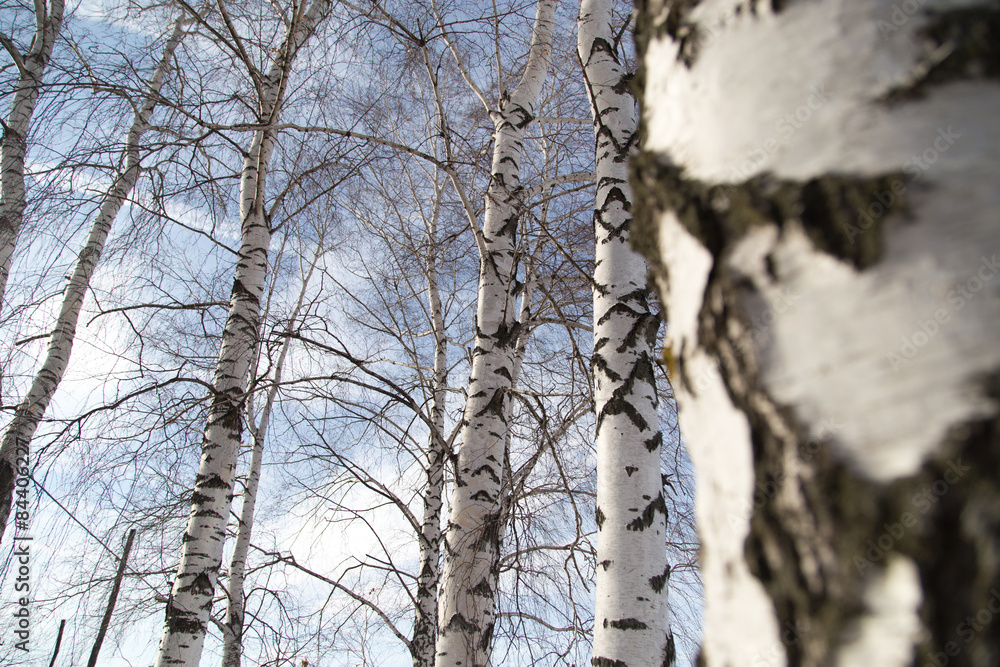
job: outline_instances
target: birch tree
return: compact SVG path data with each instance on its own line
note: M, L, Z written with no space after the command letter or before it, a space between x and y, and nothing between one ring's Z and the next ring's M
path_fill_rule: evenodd
M44 360L24 398L17 407L13 419L7 427L0 448L0 539L6 527L14 494L15 460L18 452L29 452L32 438L67 368L84 298L114 221L130 193L141 171L141 141L149 126L164 79L170 70L174 52L183 37L187 21L182 18L177 20L164 46L161 58L149 83L147 95L135 112L133 122L126 136L122 169L101 203L64 294L60 310Z
M372 221L372 216L351 205L352 213L381 240L398 268L406 272L406 264L414 260L419 264L418 277L426 294L418 326L422 331L426 327L433 340L429 369L421 361L412 325L391 327L408 333L415 340L399 341L404 349L410 350L410 363L419 370L417 379L427 406L417 413L427 429L427 442L419 463L423 471L420 514L413 515L420 558L415 580L413 631L407 643L415 667L431 667L434 663L437 634L442 530L446 465L450 451L451 439L446 421L446 410L449 387L449 334L445 319L448 309L443 299L452 300L456 294L443 294L441 273L445 264L455 262L445 254L457 235L441 218L455 215L449 197L450 189L446 169L455 175L452 139L441 91L440 73L430 66L428 41L415 39L408 46L420 50L430 99L423 100L422 116L427 128L439 131L441 139L435 142L433 150L437 165L424 160L404 167L387 178L373 172L368 179L380 197L391 204L393 222ZM399 208L404 200L410 200L416 211L411 215L420 221L416 231L409 229ZM417 37L383 9L375 15L411 39ZM466 198L463 182L453 177L450 186L459 189L458 198ZM402 306L407 297L401 297L398 304L383 301L389 308ZM394 188L388 181L403 181ZM458 282L453 274L448 282Z
M204 440L180 562L167 605L165 626L156 662L158 667L180 664L196 666L200 660L221 561L237 454L241 436L241 419L250 366L257 344L271 230L265 214L265 184L268 162L276 140L276 131L268 127L277 121L296 54L331 9L329 0L295 3L289 16L285 15L286 33L266 74L258 70L247 54L237 31L224 6L220 6L229 43L246 67L257 91L257 122L263 127L254 131L245 155L240 184L240 209L241 241L228 316L223 331Z
M433 343L430 377L420 378L430 401L422 416L428 431L425 453L420 462L424 473L420 493L422 513L413 517L416 524L419 557L415 583L413 631L408 643L415 667L429 667L433 665L437 633L437 613L440 573L441 526L446 465L450 448L445 413L448 392L449 366L448 355L449 339L445 321L446 308L442 300L440 276L444 247L440 231L446 185L441 179L442 173L435 171L428 175L433 195L429 211L419 210L418 215L426 232L420 248L413 248L417 261L421 262L426 291L426 314ZM419 194L410 181L413 195Z
M16 66L18 77L14 92L14 98L6 120L2 125L3 132L0 141L0 307L2 307L10 267L26 204L24 165L32 115L41 90L43 77L61 28L65 6L64 0L34 0L35 28L28 50L21 50L10 37L0 32L0 42Z
M645 261L629 246L632 218L632 192L628 182L628 159L637 141L635 102L629 87L631 75L623 65L623 56L613 30L611 0L582 0L578 25L578 49L590 97L596 137L597 198L594 214L595 243L593 368L595 389L597 468L597 569L593 662L594 666L671 665L675 659L667 605L669 570L666 555L667 512L660 469L663 438L659 429L658 403L653 354L659 319L650 310Z
M404 72L419 68L419 63L423 61L426 77L417 76L401 81L408 91L410 81L419 80L418 87L423 90L428 106L433 102L434 110L426 113L426 120L405 115L408 121L411 117L416 126L416 137L421 137L423 132L428 131L427 139L416 138L411 141L413 145L434 145L434 155L406 149L407 138L414 136L403 132L401 136L395 134L399 131L399 110L395 104L388 104L385 111L380 109L371 115L380 118L380 125L376 131L383 132L383 127L392 127L392 139L384 138L376 141L384 146L391 146L424 162L428 162L447 175L461 205L472 229L477 233L482 232L479 228L478 212L474 210L469 192L474 188L478 170L473 170L470 176L468 168L470 163L478 167L487 151L483 151L478 159L475 155L469 155L463 145L471 145L475 147L480 135L464 133L455 129L468 126L468 107L463 106L461 92L449 77L454 68L440 61L441 54L434 51L433 46L441 41L441 34L455 57L459 72L468 84L472 84L472 77L467 69L461 51L472 46L464 38L461 44L449 34L449 26L465 24L469 22L455 19L454 23L448 23L438 14L438 26L428 32L420 23L419 18L406 20L388 13L379 3L375 3L368 15L371 20L384 26L406 47L406 60L403 66ZM526 261L529 256L544 248L547 262L551 259L550 253L559 257L559 251L553 252L553 236L546 237L542 230L536 244L527 242L522 232L528 228L538 226L544 228L547 223L536 221L537 212L524 216L525 209L531 209L528 200L537 197L537 203L546 202L558 194L550 191L554 185L572 182L590 182L593 175L576 173L558 175L559 169L541 168L542 181L538 186L521 188L520 182L524 177L519 155L517 193L518 220L510 220L513 229L513 237L510 253L519 258L512 264L516 267L506 279L515 281L511 288L514 295L507 309L517 311L507 325L512 330L517 330L510 349L510 366L503 371L510 387L515 385L521 362L525 355L529 334L543 320L538 317L538 300L532 295L548 291L548 299L553 300L551 293L556 292L570 300L572 291L561 280L562 276L547 275L550 264L544 268L545 276L541 279L537 269L533 267L537 259ZM542 438L526 441L513 438L528 459L528 463L516 471L519 475L516 483L511 481L511 462L508 457L512 433L509 401L505 396L496 405L503 405L504 413L501 419L506 425L502 445L497 448L498 456L502 470L498 477L498 492L494 522L497 527L496 535L492 538L499 548L507 524L514 515L522 517L526 514L514 506L532 494L530 490L522 496L515 488L523 490L535 463L549 448L549 442ZM430 606L432 595L436 595L431 587L434 580L429 576L434 570L423 565L437 558L436 551L429 550L430 541L421 541L422 563L418 574L417 593L422 598L417 601L417 618L412 642L408 644L416 664L426 664L428 649L432 650L433 633L427 631L430 615L421 610ZM413 272L420 276L419 280L424 280L425 272L411 267L398 274L394 271L393 276L386 281L380 281L378 291L388 293L366 297L381 302L382 308L374 309L367 305L365 320L392 324L391 328L412 332L415 320L409 320L404 316L399 322L394 311L398 290L412 289ZM436 526L439 520L431 515L440 514L440 505L433 507L442 487L428 483L420 494L425 504L424 527ZM505 632L524 631L525 619L530 616L514 610L524 609L523 600L513 600L512 594L504 613L508 620ZM385 245L392 247L406 242L398 239L401 234L395 228L396 223L390 222L382 230ZM518 553L511 553L509 561L505 560L503 566L497 566L496 570L510 572L510 581L521 580L516 573L520 562ZM481 90L473 84L469 86L488 112L492 109ZM563 166L567 162L566 157L571 154L570 150L560 151L560 159L554 160L553 165ZM534 436L551 431L559 432L561 428L541 426L534 432ZM569 326L566 317L559 313L557 320L555 315L547 323L559 322ZM573 244L561 238L555 241L555 247L568 247ZM574 119L547 118L547 126ZM370 179L377 182L385 178L381 171L371 175ZM426 464L429 471L435 469L430 464L434 457L429 450ZM373 137L351 133L353 138L373 141ZM574 632L577 627L574 622L559 631ZM479 32L480 28L469 29L466 24L462 29L466 34ZM521 415L529 424L532 418L527 411L522 411ZM536 549L541 552L556 548L547 544ZM515 644L524 637L511 634L510 639ZM371 196L364 195L353 198L359 201L367 201ZM382 422L382 412L373 411L375 418ZM434 202L440 195L439 186L435 186ZM439 174L428 174L428 179L437 181ZM419 362L414 355L413 362L420 366L425 366L427 362ZM589 402L589 392L585 392L587 397L579 397L580 401ZM414 249L414 253L422 257L426 251ZM552 102L557 109L562 107L561 100ZM537 166L529 163L529 172L534 173ZM534 135L531 141L541 143L542 139ZM496 48L500 49L501 39L496 36ZM393 210L398 206L398 198L390 205ZM441 432L441 425L431 428L431 431ZM494 18L490 17L489 29L493 30ZM504 89L501 94L504 101L509 95ZM440 327L430 324L431 330L441 331ZM403 348L408 350L411 344L400 342ZM427 378L419 381L419 386L426 386ZM480 112L472 115L473 119L485 115ZM536 283L541 283L545 286L536 290ZM569 425L575 424L576 419L568 419ZM561 90L565 84L555 83ZM559 309L558 303L553 308L557 313ZM558 440L562 437L557 435L551 439ZM567 412L574 414L574 410L567 408ZM365 352L357 357L366 358ZM474 359L477 353L468 355ZM357 409L352 401L351 409ZM567 266L574 262L572 257ZM362 272L372 270L366 267ZM386 301L387 295L393 301ZM552 171L557 173L549 178ZM498 50L498 63L501 54ZM349 203L352 208L358 205ZM502 71L498 76L504 78ZM568 122L571 127L578 126ZM367 358L373 356L369 351ZM526 427L522 433L529 432ZM455 147L462 147L457 152ZM403 194L404 199L410 195ZM426 314L431 319L431 313Z
M304 273L298 298L282 334L283 338L277 358L274 363L273 379L266 391L259 415L254 415L252 393L247 398L247 414L251 443L251 456L243 493L235 540L228 573L227 606L225 621L222 625L223 633L222 667L240 667L243 651L245 612L245 591L246 567L251 542L264 450L264 444L281 380L296 321L303 306L311 277L320 258L323 243L322 236L316 254ZM258 357L262 348L258 343Z
M420 561L412 652L415 658L415 667L430 667L433 663L436 645L438 592L440 573L441 518L443 505L444 469L449 449L446 439L445 422L446 393L448 380L448 346L438 273L440 250L438 226L441 209L437 199L427 224L428 255L425 261L428 299L434 339L434 360L427 461L423 511L420 539Z
M644 138L635 176L641 248L653 263L671 327L665 355L675 386L683 432L696 468L705 600L703 665L992 665L1000 656L1000 635L988 626L1000 577L997 444L1000 295L996 182L1000 169L1000 90L996 48L1000 15L995 3L944 1L925 4L862 0L752 3L718 0L642 3L637 30L644 69Z
M411 164L400 170L373 167L367 182L379 184L345 202L363 228L364 259L331 272L327 280L338 285L345 297L344 314L352 323L350 335L337 335L325 321L321 331L302 332L305 343L341 360L342 368L317 387L344 426L329 436L313 425L325 444L310 455L327 463L331 471L319 484L326 508L336 508L337 515L365 521L370 511L387 502L399 512L401 522L412 534L418 555L415 571L400 572L413 623L409 637L391 618L390 591L369 589L366 569L380 577L379 568L399 557L386 548L382 558L359 554L359 579L352 589L407 648L416 667L432 666L436 641L442 511L446 464L454 431L449 429L446 416L450 371L448 351L454 331L449 332L445 318L455 319L456 295L446 290L460 280L454 267L454 239L442 240L460 224L442 219L455 215L446 197L448 186L441 172ZM397 480L381 472L379 452L384 446L392 459L412 460ZM366 436L357 454L349 451L359 414L376 433ZM359 280L349 286L341 282L345 273ZM387 216L376 202L382 197L390 207ZM372 509L360 496L371 494Z
M491 179L486 196L484 224L476 235L481 259L474 349L456 468L456 480L445 538L445 552L439 612L439 633L435 665L488 665L494 625L501 510L501 495L509 396L514 369L514 352L518 338L516 297L517 281L515 242L519 218L519 169L524 131L534 118L534 108L548 70L555 0L539 0L527 64L518 86L507 95L501 93L501 106L494 110L480 93L480 98L490 111L495 127Z

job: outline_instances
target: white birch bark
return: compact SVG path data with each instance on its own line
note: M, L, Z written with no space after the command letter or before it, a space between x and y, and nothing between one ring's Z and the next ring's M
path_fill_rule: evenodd
M215 394L212 399L180 562L167 605L165 625L156 662L157 667L172 665L197 666L200 661L221 561L233 484L233 477L242 430L241 421L250 365L257 342L270 236L264 208L265 175L277 133L271 129L255 130L244 160L240 190L241 240L229 312L223 332L219 358L213 384ZM331 9L330 0L313 0L304 11L296 11L269 72L259 77L258 122L270 124L277 120L292 62L298 50Z
M514 368L513 353L518 339L515 242L519 219L519 170L524 132L534 117L534 109L549 67L555 0L538 1L528 60L521 81L498 111L492 112L495 130L491 181L486 196L473 358L457 463L456 480L445 538L444 560L439 607L439 632L435 665L439 667L456 666L472 667L489 665L492 635L494 627L498 561L500 545L501 491L509 396Z
M273 381L267 392L257 423L249 428L252 442L251 457L244 490L238 526L229 568L226 617L223 626L223 646L222 667L240 667L243 649L245 610L245 587L246 565L252 534L263 456L264 444L269 424L271 411L280 385L287 353L291 343L295 323L304 301L309 282L319 258L318 252L306 274L295 305L284 332L285 337L275 363ZM248 399L247 419L253 419Z
M432 331L434 336L434 360L431 390L430 424L423 496L423 511L419 539L420 550L413 636L410 645L415 667L433 667L437 635L437 612L440 571L441 519L443 506L444 470L448 449L445 437L445 410L448 373L448 344L438 278L439 246L437 228L443 186L436 184L437 194L433 211L427 225L428 251L425 266Z
M594 336L593 369L595 389L597 474L597 555L595 620L592 664L599 667L671 665L675 659L667 605L669 570L666 555L666 509L661 472L662 435L658 426L658 401L653 363L658 322L648 303L647 268L644 259L631 248L632 191L628 183L628 159L638 141L635 101L629 87L631 76L620 64L612 26L611 0L582 0L578 25L578 52L583 66L592 108L596 138L597 193L595 211Z
M7 36L0 34L0 38L19 71L13 102L3 127L0 143L0 309L2 309L9 272L18 234L22 223L26 200L24 180L24 166L30 122L41 88L43 76L61 27L65 5L64 0L50 0L47 8L44 0L35 1L36 27L28 52L22 54Z
M739 3L731 0L673 3L652 0L637 19L645 73L644 141L635 179L642 246L654 265L671 327L668 350L684 437L695 465L705 601L703 663L707 665L992 665L1000 656L1000 635L977 624L1000 580L997 442L1000 353L995 327L1000 318L1000 222L996 186L1000 170L1000 78L996 64L1000 17L995 2L944 0L908 3L874 0Z
M140 173L140 142L149 125L165 77L170 69L173 55L185 32L183 19L178 19L164 47L160 61L149 83L147 95L135 113L133 122L126 136L122 169L102 201L64 293L59 315L51 335L45 358L24 398L18 406L0 445L0 538L2 538L9 516L14 489L14 464L16 451L28 452L34 434L64 374L70 358L80 311L93 274L116 216L129 195Z

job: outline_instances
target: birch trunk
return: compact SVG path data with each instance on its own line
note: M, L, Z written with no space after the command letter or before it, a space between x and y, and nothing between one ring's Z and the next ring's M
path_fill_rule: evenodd
M597 195L594 216L595 240L593 373L595 389L597 471L597 555L595 620L592 664L599 667L672 665L675 657L667 604L669 569L666 556L666 506L661 475L662 435L658 426L658 400L653 362L658 325L657 316L650 312L646 263L630 246L632 218L632 191L628 183L628 159L638 141L635 102L629 87L631 76L620 63L612 27L611 0L582 0L578 28L578 51L583 66L592 108L596 138Z
M1000 318L1000 223L996 185L1000 172L1000 72L997 67L1000 13L993 2L854 0L753 3L749 6L727 0L675 3L649 0L637 20L644 70L644 140L635 171L641 246L653 264L671 325L667 353L680 409L681 426L696 470L705 603L703 665L992 665L1000 658L1000 635L995 631L1000 575L999 347L995 327Z
M172 665L197 666L200 661L221 561L233 484L233 476L242 429L241 420L250 365L257 343L271 229L264 214L264 194L267 165L276 139L274 129L256 130L244 160L240 190L241 240L229 311L223 332L201 457L192 497L192 506L184 538L180 562L167 605L165 625L157 657L157 667ZM259 77L260 91L258 122L267 125L277 120L292 62L298 50L330 10L330 0L314 0L304 12L296 11L269 72Z
M43 76L61 27L65 5L64 0L50 0L47 10L44 0L35 1L36 29L28 53L22 54L6 36L0 36L19 71L13 102L3 129L0 145L0 310L4 301L5 291L16 241L22 223L26 200L24 180L24 166L30 122L41 88Z
M458 666L471 667L488 665L494 624L502 510L501 495L508 404L514 363L513 354L518 339L515 242L519 219L519 170L524 132L534 117L534 109L549 67L555 0L539 0L528 59L521 82L497 111L492 113L495 128L492 175L485 199L485 219L481 234L481 261L473 357L458 455L455 486L445 540L436 661L437 667Z
M251 457L241 508L240 517L229 570L226 619L223 628L223 646L222 667L240 667L242 657L245 613L245 585L246 565L252 534L262 463L264 445L272 409L280 382L296 319L302 307L309 282L319 258L318 253L304 278L301 290L285 331L285 337L275 363L274 378L266 396L257 425L251 429L252 444ZM252 419L252 411L248 405L247 415Z
M423 514L419 539L420 549L414 628L411 643L411 652L415 667L433 667L437 635L437 612L440 571L441 518L443 504L444 470L448 449L445 439L445 409L448 374L448 342L445 327L443 306L438 282L438 248L437 221L440 214L441 187L437 185L438 191L434 209L428 227L429 250L425 266L431 322L434 339L434 359L430 413L431 431L429 438L423 499Z
M92 276L115 218L129 195L140 173L140 140L149 127L149 122L158 100L163 81L169 70L174 51L184 35L184 21L179 19L166 43L159 63L150 81L147 95L135 114L132 125L126 137L122 170L103 199L64 294L59 315L51 336L46 356L26 395L17 408L0 445L0 538L2 538L9 517L14 490L14 463L17 451L28 452L32 438L66 370L73 345L78 318Z

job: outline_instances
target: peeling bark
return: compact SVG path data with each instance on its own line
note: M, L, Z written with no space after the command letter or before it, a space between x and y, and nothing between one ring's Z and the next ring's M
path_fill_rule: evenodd
M630 246L632 219L632 191L628 181L628 159L638 141L635 102L629 87L631 75L621 64L615 43L610 0L583 0L578 25L578 51L584 69L592 110L596 139L597 194L594 215L595 243L593 372L595 385L598 531L597 552L596 601L592 665L673 665L674 650L667 605L666 510L660 469L662 437L658 427L658 400L652 363L659 321L649 310L646 262Z
M639 246L651 261L672 328L664 355L674 381L682 429L696 468L706 606L701 665L992 665L1000 658L1000 636L976 619L1000 604L990 599L1000 586L1000 469L997 465L1000 352L994 329L1000 317L1000 241L995 184L1000 171L1000 90L995 57L1000 13L992 3L938 2L931 8L859 0L767 3L720 1L670 3L653 0L643 5L636 33L643 58L644 142L634 170Z

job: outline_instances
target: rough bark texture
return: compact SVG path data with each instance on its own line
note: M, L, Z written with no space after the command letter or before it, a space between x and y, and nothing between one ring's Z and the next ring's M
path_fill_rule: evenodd
M245 589L246 565L251 543L264 449L272 408L276 399L296 320L303 305L307 289L317 262L315 258L305 276L296 303L284 332L285 337L274 366L274 377L268 390L256 425L251 424L251 458L246 478L235 542L229 568L226 617L223 626L223 646L222 667L239 667L242 659L245 616ZM253 420L252 395L248 399L247 418ZM260 344L256 353L260 356Z
M262 414L260 424L252 436L251 460L244 490L237 533L229 568L226 615L223 630L223 648L222 663L223 667L239 667L242 659L245 615L245 585L246 565L252 533L263 455L263 450L270 410L274 397L272 392L268 397ZM290 339L286 339L280 354L274 383L280 382L280 370Z
M445 538L444 563L439 608L439 630L436 667L458 666L471 667L488 665L495 619L495 605L500 545L502 506L501 492L509 396L514 369L514 354L518 338L516 236L519 223L519 171L524 131L534 118L534 108L548 72L555 0L539 0L528 60L522 80L497 112L492 113L495 128L492 176L485 200L486 204L473 355L450 515Z
M158 100L163 80L170 68L173 55L184 34L183 21L178 20L166 43L158 66L150 80L148 94L136 112L125 142L122 170L104 197L65 291L59 315L51 336L45 358L24 398L16 409L14 417L6 429L0 449L0 538L2 538L9 517L14 490L14 464L16 451L28 452L32 438L63 376L69 361L80 311L93 274L116 216L130 193L140 173L140 144Z
M595 212L594 336L593 369L595 383L598 541L593 665L673 665L674 653L667 603L669 572L666 555L666 509L660 468L662 436L658 426L658 403L653 366L658 320L649 310L646 263L629 245L632 222L632 191L628 181L628 159L638 141L635 102L630 87L631 74L622 67L612 28L611 0L583 0L578 25L578 51L584 70L592 107L596 138L597 194Z
M414 623L411 650L415 667L430 667L434 664L438 617L437 611L440 574L441 520L443 506L444 468L448 453L445 438L445 410L448 373L448 343L438 280L438 244L437 223L440 212L441 191L439 187L427 231L429 250L425 265L432 330L434 337L434 359L430 413L430 427L423 496L423 512L419 540L420 550Z
M157 658L157 667L172 665L195 667L199 664L221 563L238 449L242 433L242 417L250 364L257 344L270 238L270 230L264 212L264 187L268 161L276 139L274 130L256 130L244 160L240 189L241 241L228 316L224 327L199 467L192 495L192 507L183 541L182 556L167 605L165 626ZM258 122L269 125L277 120L292 62L296 53L331 8L330 0L314 0L304 12L296 12L270 70L261 77Z
M1000 608L1000 482L998 416L1000 351L994 326L1000 319L1000 232L996 183L1000 170L999 11L993 3L819 0L778 3L717 1L670 3L652 0L640 8L637 39L644 64L644 139L634 176L641 247L653 264L671 327L665 358L672 371L684 435L696 467L706 608L702 665L993 665L1000 659L1000 638L993 619Z
M51 0L47 9L44 1L36 3L36 29L28 52L20 54L21 62L20 73L10 111L4 124L0 146L0 308L2 308L11 262L26 203L24 179L24 166L30 122L41 88L43 76L61 27L65 5L64 0ZM11 42L9 47L17 49Z

